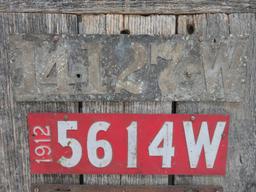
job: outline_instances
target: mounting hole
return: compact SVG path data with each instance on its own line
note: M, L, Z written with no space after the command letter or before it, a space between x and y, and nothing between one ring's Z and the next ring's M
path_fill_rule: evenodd
M130 34L130 30L128 29L124 29L120 31L120 34Z
M194 33L195 29L195 28L193 24L187 24L187 31L189 35L190 33L190 35Z
M78 78L81 78L81 74L76 74L77 79Z

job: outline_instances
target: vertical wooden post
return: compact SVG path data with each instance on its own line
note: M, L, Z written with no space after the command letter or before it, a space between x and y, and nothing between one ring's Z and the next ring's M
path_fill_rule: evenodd
M255 14L233 14L229 15L223 14L202 14L204 15L184 16L179 16L178 21L178 32L182 34L188 34L187 27L189 25L194 25L194 33L198 35L203 39L207 39L218 42L220 38L225 38L229 36L233 36L239 38L247 36L249 38L248 45L249 49L247 61L241 63L246 69L246 79L241 81L245 90L244 91L243 100L239 103L215 102L177 102L177 113L221 113L230 114L231 120L229 135L229 149L227 171L227 175L223 177L187 176L175 176L175 184L216 184L224 186L224 191L255 191L255 176L254 171L256 167L255 160L255 137L253 134L256 127L255 120L255 108L256 104L255 99L255 85L251 82L254 82L256 77L255 72L255 36L253 31L255 31ZM223 71L223 73L227 73L227 71Z
M42 14L38 13L32 14L18 13L16 14L0 14L1 46L5 50L1 56L1 61L0 65L4 70L0 73L0 77L4 76L4 81L1 81L1 87L3 87L3 91L0 91L2 96L0 101L1 111L0 119L1 135L1 142L0 149L3 154L3 159L4 165L0 176L4 181L4 191L8 191L12 192L17 191L24 192L30 191L30 187L31 183L67 183L74 184L79 183L79 177L70 175L30 175L29 161L27 119L28 112L75 112L78 108L77 102L69 103L61 103L55 102L51 103L41 102L37 102L23 103L15 102L12 91L12 84L10 76L12 75L8 58L8 54L9 54L7 45L9 34L26 33L48 33L52 34L65 33L77 33L77 18L73 15L49 14Z

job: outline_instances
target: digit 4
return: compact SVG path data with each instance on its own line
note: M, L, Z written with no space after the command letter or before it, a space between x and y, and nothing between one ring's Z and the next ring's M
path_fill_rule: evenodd
M151 156L162 156L162 168L171 168L171 160L174 155L174 147L172 147L173 133L173 122L165 122L164 124L153 140L150 144L148 148L149 154ZM159 147L159 146L163 140L163 146L161 147Z

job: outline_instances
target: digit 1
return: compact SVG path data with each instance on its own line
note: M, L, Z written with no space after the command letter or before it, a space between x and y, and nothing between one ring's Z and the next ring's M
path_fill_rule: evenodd
M47 163L54 161L51 159L36 159L35 161L38 163L44 162L42 163L49 162Z
M102 86L102 78L100 62L100 56L102 47L100 44L90 43L84 46L85 50L86 48L88 52L88 60L89 64L88 71L88 76L89 86L88 84L89 92L92 93L96 93L94 94L101 93L106 93L106 88L103 84Z
M130 168L136 168L137 166L137 123L138 122L134 121L127 127L128 137L128 151L127 162L128 160L127 167Z

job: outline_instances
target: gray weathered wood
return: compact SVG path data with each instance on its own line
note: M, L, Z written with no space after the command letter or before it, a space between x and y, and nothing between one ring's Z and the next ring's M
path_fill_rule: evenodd
M30 175L29 151L27 121L27 114L30 112L78 112L78 103L70 103L66 102L61 103L31 102L32 103L27 102L25 103L17 103L15 107L16 112L13 116L15 123L15 137L20 139L17 140L16 147L18 154L16 154L16 159L18 156L18 163L16 168L19 175L15 176L20 178L17 184L21 190L27 191L30 187L31 183L42 184L46 183L53 184L57 183L68 184L79 184L79 175L63 175L59 174L45 175L42 174L38 175Z
M175 34L176 24L176 17L173 15L151 15L147 16L135 15L125 15L124 18L124 29L128 29L132 35L139 35L143 34L150 35L154 35L169 36Z
M137 14L149 14L153 13L158 14L178 14L209 13L224 12L228 13L235 12L255 12L256 8L256 2L252 0L225 0L227 1L217 0L214 1L210 0L193 0L189 1L167 0L163 1L151 0L146 1L140 0L135 1L129 0L104 0L96 1L92 0L84 1L80 0L58 1L51 0L47 1L43 0L0 0L0 11L5 12L40 12L63 13L75 13L79 14L96 13L114 13Z
M186 35L189 28L190 33L193 31L200 36L202 40L210 40L213 42L218 42L227 37L242 38L249 38L247 46L248 55L242 59L240 64L245 70L246 74L245 78L240 80L243 85L241 88L243 101L239 103L203 102L178 102L177 107L177 112L182 113L231 113L229 155L227 173L226 177L175 176L175 184L216 184L224 186L225 191L229 192L238 191L255 192L256 170L256 137L255 133L256 125L255 121L256 115L256 92L255 88L256 74L256 67L255 62L256 58L255 42L256 44L255 29L255 14L233 14L229 15L221 14L211 14L203 15L183 16L178 16L178 32ZM5 40L7 40L8 33L45 33L77 33L77 16L69 15L47 14L0 14L0 106L0 191L14 192L19 191L24 192L29 190L29 186L31 182L38 183L79 183L78 176L48 175L30 176L28 164L28 147L26 135L26 113L29 111L62 111L71 112L77 110L77 103L16 103L12 100L13 96L11 87L13 82L10 82L10 72L7 63L8 58L5 50L1 49L6 47ZM150 112L154 113L161 112L171 113L171 103L159 102L133 102L129 103L111 102L87 102L83 103L83 107L84 111L97 112L138 112L145 113ZM168 180L167 177L157 176L149 176L145 177L140 175L132 176L109 175L101 176L85 175L83 181L87 184L143 184L147 185L152 183L157 184L167 184ZM125 28L125 18L139 17L137 16L125 16L125 17L113 15L114 18L109 17L108 21L112 27L106 28L107 25L102 25L106 34L118 33ZM20 4L20 11L38 11L28 4L32 1L26 1L26 3ZM212 1L211 3L200 7L205 12L209 12L215 5L220 3L220 1ZM140 17L135 27L132 31L138 31L143 34L139 28L143 23L147 24L147 18ZM241 8L244 4L240 1L221 1L222 6L231 2L236 2L236 6ZM57 12L62 11L69 6L65 6L49 9L47 11ZM255 11L255 1L248 1L247 5L251 7L249 11ZM226 12L242 10L226 6L222 11ZM160 13L162 9L155 6L150 10ZM2 7L6 1L1 1L0 10L7 9ZM190 10L195 11L193 2L192 0ZM106 12L107 5L102 4L101 7ZM221 11L221 8L214 7L214 11ZM165 10L174 5L165 5ZM83 9L80 13L85 10L81 3L79 8ZM27 6L27 10L25 9L21 10L21 6ZM100 11L99 7L93 7L94 12L96 8ZM195 26L194 31L191 27L191 24ZM48 0L48 5L54 7ZM146 6L151 1L144 2ZM151 29L144 28L151 33ZM13 10L18 8L13 5ZM172 32L172 27L167 29ZM108 5L112 6L110 0ZM141 2L135 1L132 3L139 3ZM166 28L159 28L166 31ZM85 6L90 5L91 1ZM41 7L42 11L46 9ZM129 4L128 0L125 4ZM62 4L63 2L56 3ZM92 29L88 27L94 33Z
M178 34L187 34L191 33L197 35L202 39L200 40L216 40L216 42L222 39L230 37L229 36L229 24L228 15L224 14L199 14L195 15L184 15L178 16L177 22L178 26L177 30Z
M127 16L126 14L125 19L124 28L129 30L132 34L137 35L139 34L144 35L157 35L168 36L172 34L176 30L176 26L173 19L173 16L160 17L158 16L150 16L151 21L150 28L146 26L148 23L144 21L148 19L141 16ZM126 113L172 113L172 102L171 101L167 102L125 102L123 112ZM169 184L169 180L168 176L164 176L158 175L160 176L153 175L149 176L137 175L122 175L121 178L121 184L124 185L167 185ZM168 30L162 27L163 23L169 26Z
M23 13L11 13L9 14L5 14L5 17L4 22L6 26L6 30L11 34L31 33L36 34L63 34L61 33L68 34L76 34L77 32L77 16L73 15L57 14L32 13L29 14Z
M101 101L99 102L83 102L83 112L89 112L96 113L103 112L134 113L172 113L172 103L170 102L164 103L166 102L142 102L144 101L138 102L105 102ZM168 176L156 176L128 175L84 175L84 184L91 184L106 185L110 184L117 185L155 185L168 184ZM121 24L123 21L123 17L115 15L117 16L107 16L106 22L106 26L112 26L104 29L98 29L98 27L105 27L102 25L97 25L95 29L96 31L100 30L103 34L107 33L108 34L115 34L119 32L120 28L125 29ZM133 23L133 29L141 27L141 23ZM158 34L162 35L166 31L160 31L164 28L158 28ZM175 27L170 21L169 25ZM82 31L82 33L86 34L86 31ZM145 30L143 34L148 34ZM156 29L158 24L155 24ZM87 17L83 16L82 18ZM95 32L91 31L93 33Z
M115 33L118 29L119 25L112 25L112 23L115 23L116 19L117 18L113 18L115 21L111 21L111 17L110 17L107 22L106 16L100 15L95 16L95 19L93 16L89 15L84 15L86 16L82 16L82 20L79 26L79 30L81 34L105 34L107 33L106 28L107 23L105 22L110 23L112 30L109 31ZM122 113L123 109L123 105L122 102L112 102L97 101L93 102L82 102L82 108L82 112L86 113ZM120 175L90 175L86 174L88 175L83 175L83 184L94 185L120 185ZM95 22L89 22L91 18ZM100 21L104 22L102 25Z
M98 15L82 15L81 17L81 21L79 25L79 32L82 34L107 34L111 35L116 34L120 34L120 33L123 29L124 25L123 20L123 15L117 14L100 14Z
M132 29L137 35L117 35L113 36L103 35L64 35L60 36L38 35L19 35L11 36L10 41L11 69L14 93L16 101L83 101L88 100L129 101L187 101L191 100L210 101L229 101L236 102L240 101L246 75L243 65L247 63L248 37L225 37L220 30L218 39L214 32L212 38L203 40L195 36L189 36L173 35L169 37L142 35L146 34L172 34L174 30L167 31L160 26L164 25L156 20L152 22L155 27L144 28L151 20L144 23L139 19L132 23L140 29ZM100 22L99 26L88 23L86 32L104 33ZM101 16L95 16L98 22ZM208 22L208 26L215 25ZM173 24L173 18L169 22ZM214 18L209 20L215 22Z
M175 34L176 18L174 15L151 15L149 16L133 15L109 14L100 14L96 15L82 15L80 25L80 33L85 34L109 34L107 35L120 34L123 30L127 29L131 35L139 35L143 34L150 35L154 35L169 36Z
M192 17L186 16L179 17L180 32L184 32L184 27L180 25L189 21L198 24L199 30L195 26L195 34L199 31L202 35L202 38L212 38L218 41L221 36L233 36L237 37L249 35L249 40L247 45L248 49L248 56L242 64L246 71L246 79L244 80L243 99L240 103L200 102L177 102L177 113L221 113L230 114L231 120L229 134L229 142L227 168L227 175L224 177L186 176L175 176L175 184L216 184L224 186L224 191L231 192L235 191L240 192L244 191L251 192L256 191L256 177L255 173L256 167L256 142L255 144L256 137L255 132L256 126L255 122L256 108L255 96L256 91L255 87L256 73L255 57L256 53L255 46L256 41L255 30L255 14L241 14L221 15L217 14L217 15L196 16ZM208 26L204 24L208 22Z
M41 192L47 192L58 191L62 192L66 191L79 192L144 192L148 191L153 192L187 192L191 191L204 192L221 192L223 191L221 187L217 186L100 186L96 185L92 186L76 185L68 185L70 186L64 185L41 185L39 186L33 186L33 191L39 190Z
M0 159L4 164L0 174L4 181L3 187L3 191L12 192L17 191L26 192L30 190L30 183L68 183L75 184L79 183L79 177L70 175L30 175L29 160L29 153L27 127L27 113L31 111L38 112L47 112L51 111L68 112L73 112L78 110L77 103L18 103L13 100L12 83L10 80L10 66L8 62L9 51L7 55L8 48L6 42L9 38L9 34L26 33L77 33L77 18L73 15L42 14L38 13L34 14L5 14L1 13L0 17L1 43L1 48L5 47L5 53L1 54L0 65L1 70L0 73L1 83L0 98L1 114L0 112L1 143L0 150L2 146L5 150L0 152L4 154Z
M5 20L5 15L0 13L0 171L0 191L8 191L12 189L12 182L14 179L13 173L14 169L15 151L15 141L12 137L12 118L11 113L12 115L12 110L10 94L8 76L7 54L7 50L5 49L6 45L6 39L8 34L6 29Z

